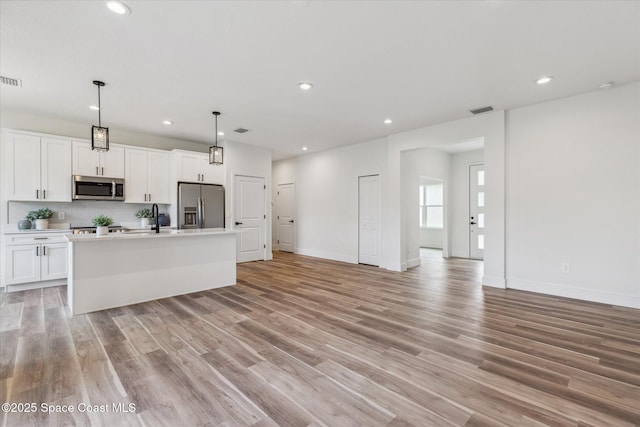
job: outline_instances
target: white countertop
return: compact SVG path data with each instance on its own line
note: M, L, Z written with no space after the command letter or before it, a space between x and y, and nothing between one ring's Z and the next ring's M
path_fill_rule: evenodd
M220 235L237 234L237 230L233 229L213 228L206 228L204 229L163 230L158 233L148 230L139 230L122 233L111 233L101 236L94 234L65 235L66 239L70 242L108 241L119 240L140 239L176 238L192 236L215 235Z
M35 228L23 230L18 229L17 224L4 224L2 228L2 234L21 234L60 233L68 233L72 232L70 227L70 223L55 223L49 225L53 227L51 228L40 230L36 230Z

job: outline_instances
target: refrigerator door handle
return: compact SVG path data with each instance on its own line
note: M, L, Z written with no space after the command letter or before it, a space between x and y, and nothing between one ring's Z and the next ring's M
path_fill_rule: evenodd
M205 228L205 201L202 197L201 202L201 221L200 228Z
M200 228L202 219L201 212L202 205L200 196L197 199L196 219L196 224L197 228Z

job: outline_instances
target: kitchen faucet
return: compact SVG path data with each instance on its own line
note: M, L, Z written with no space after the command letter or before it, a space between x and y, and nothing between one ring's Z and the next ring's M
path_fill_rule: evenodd
M156 221L155 228L156 233L159 233L160 231L159 216L159 208L157 204L155 202L152 206L152 217L155 218ZM154 228L155 227L152 227L152 231Z

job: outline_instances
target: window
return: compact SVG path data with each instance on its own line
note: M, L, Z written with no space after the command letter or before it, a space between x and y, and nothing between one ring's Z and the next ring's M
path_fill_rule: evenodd
M443 229L443 184L441 183L436 184L420 185L420 228L430 228Z

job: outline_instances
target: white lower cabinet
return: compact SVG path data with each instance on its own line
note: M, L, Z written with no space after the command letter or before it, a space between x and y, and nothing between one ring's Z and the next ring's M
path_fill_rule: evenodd
M61 279L67 279L68 259L68 244L62 235L42 237L20 235L22 236L6 236L7 242L5 248L5 285L11 285Z

